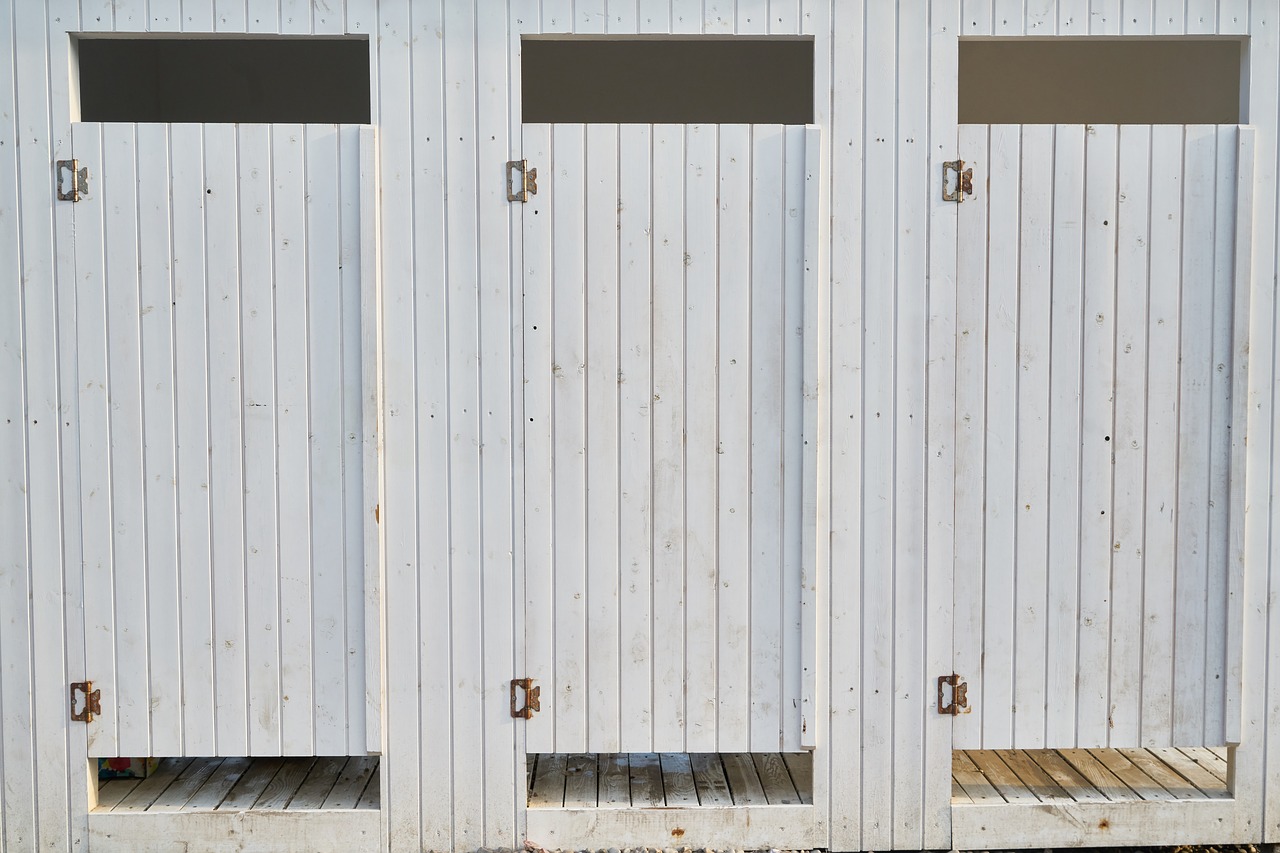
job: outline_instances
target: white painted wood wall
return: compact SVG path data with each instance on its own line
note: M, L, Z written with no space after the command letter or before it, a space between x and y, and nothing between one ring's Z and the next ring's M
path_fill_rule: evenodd
M1247 330L1232 328L1247 313L1252 281L1237 281L1237 246L1249 246L1252 216L1236 234L1239 175L1252 182L1252 162L1238 163L1241 140L1236 126L962 125L959 147L980 179L974 197L958 211L955 670L967 677L971 713L956 718L954 746L969 749L1226 745L1239 740L1239 595L1241 564L1230 525L1243 514L1233 502L1245 473L1232 471L1235 352Z
M506 203L500 164L519 153L519 32L809 33L816 41L817 122L825 133L829 350L824 350L820 512L831 521L818 538L824 607L819 613L817 795L828 814L832 850L948 847L950 722L930 713L932 678L951 667L953 413L924 403L954 390L955 211L936 201L938 162L958 155L953 77L957 35L1248 34L1250 122L1257 127L1253 273L1262 283L1276 281L1276 140L1280 86L1280 16L1272 3L1240 0L864 0L675 0L671 3L513 0L504 8L457 2L142 0L3 0L0 11L0 379L0 836L7 851L67 850L85 842L85 729L66 723L66 684L84 676L77 412L76 281L71 208L53 201L52 160L71 155L67 30L364 33L374 36L374 122L381 130L384 312L387 701L383 778L386 840L395 851L520 845L523 737L507 712L507 679L521 673L522 518L513 511L521 492L519 353L519 212ZM1280 561L1273 560L1272 443L1278 424L1273 387L1276 323L1272 289L1263 287L1252 315L1248 460L1242 741L1235 770L1244 814L1272 841L1280 841L1280 749L1263 750L1264 732L1280 732L1280 679L1266 677L1269 661L1280 659L1280 611L1265 605L1280 582Z
M801 608L804 338L806 128L797 125L528 125L524 125L522 157L540 165L540 188L523 212L525 539L525 672L541 683L543 710L528 723L527 752L767 752L801 750L802 643Z
M76 333L87 672L101 694L102 716L88 728L90 756L361 755L365 746L363 411L361 385L360 129L356 126L100 124L75 124L71 148L97 177L75 207Z

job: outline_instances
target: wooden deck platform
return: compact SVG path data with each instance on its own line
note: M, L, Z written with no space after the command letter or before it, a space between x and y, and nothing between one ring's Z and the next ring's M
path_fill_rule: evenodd
M958 750L953 753L952 807L1009 803L1067 803L1197 800L1221 800L1233 798L1228 786L1228 763L1225 749L1195 748L1160 749Z
M95 813L144 813L333 810L379 810L378 757L311 757L303 758L165 758L155 773L145 779L117 779L100 783Z
M629 754L548 754L528 756L528 805L530 809L722 808L748 806L812 805L812 756L808 753L727 753L721 754L633 753Z

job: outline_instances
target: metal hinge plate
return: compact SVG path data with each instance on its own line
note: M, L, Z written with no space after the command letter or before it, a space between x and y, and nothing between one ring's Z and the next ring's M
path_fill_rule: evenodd
M937 697L938 714L955 716L964 713L969 713L970 709L967 702L967 685L958 674L938 676ZM946 687L950 687L951 701L946 701Z
M93 690L91 681L70 683L70 717L72 721L84 722L88 723L93 721L95 715L101 715L100 696L100 690ZM82 710L77 713L77 693L83 697Z
M964 202L964 195L973 195L973 188L972 184L973 174L973 168L966 169L963 160L958 159L953 161L944 161L943 166L943 186L942 197L944 201L952 201L959 203ZM950 175L951 171L955 173L954 181ZM953 186L952 190L948 190L948 186Z
M536 711L540 711L540 688L534 685L534 678L512 679L510 685L510 713L513 718L530 719ZM524 702L522 706L518 704L518 692L523 692Z
M519 201L523 203L528 201L528 195L537 193L537 168L529 168L526 160L513 160L507 162L507 198L509 202ZM519 172L519 180L515 177Z
M82 195L88 194L88 167L80 167L76 159L69 160L58 160L56 164L57 176L57 200L78 202Z

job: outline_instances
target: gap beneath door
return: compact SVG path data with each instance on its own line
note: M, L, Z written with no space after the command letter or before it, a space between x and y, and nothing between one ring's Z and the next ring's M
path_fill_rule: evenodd
M533 754L528 756L528 805L530 809L589 808L675 808L812 805L812 753L795 753L705 753Z
M1193 748L1123 749L957 750L953 752L952 806L1018 803L1116 802L1231 799L1228 756L1226 748Z

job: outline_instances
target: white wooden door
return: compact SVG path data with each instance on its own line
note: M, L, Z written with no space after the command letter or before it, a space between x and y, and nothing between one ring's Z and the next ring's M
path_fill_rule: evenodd
M1246 132L1233 126L960 126L960 151L975 172L974 193L958 210L955 670L967 683L971 713L955 718L955 748L1109 747L1219 745L1238 739L1241 643L1239 546L1243 383L1248 284L1237 271L1237 223L1251 220L1237 211L1238 186L1251 181L1251 159L1237 155Z
M523 156L538 170L538 191L524 207L525 671L541 688L541 710L528 723L528 752L772 751L801 748L803 730L802 522L805 184L806 128L777 126L525 124Z
M77 336L87 673L101 694L102 714L88 726L90 756L328 755L365 752L364 576L360 281L360 128L310 125L76 124L73 151L89 172L89 194L74 206Z

